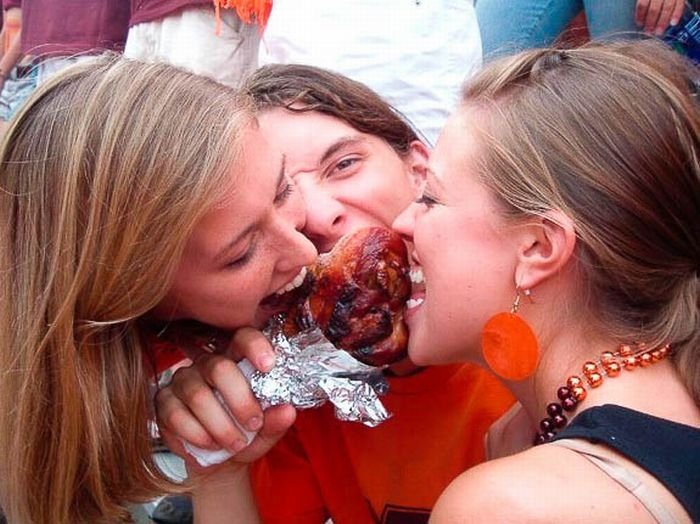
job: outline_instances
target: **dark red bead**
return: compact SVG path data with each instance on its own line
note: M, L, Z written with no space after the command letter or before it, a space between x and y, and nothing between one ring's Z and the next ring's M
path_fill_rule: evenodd
M552 417L553 422L555 427L558 428L562 428L566 425L568 421L566 417L563 415L559 414Z
M556 432L550 431L543 433L543 436L546 442L547 442L551 441L554 437Z
M545 433L555 428L553 420L550 418L544 418L546 419L542 419L540 423L540 427Z
M564 410L567 411L573 411L576 407L578 403L578 401L573 397L569 397L565 399L563 399L561 404Z
M571 391L568 387L564 386L561 386L557 391L557 397L561 400L563 400L571 396Z
M534 441L534 445L540 445L546 443L546 440L543 434L542 433L538 433Z
M551 417L553 417L557 415L561 415L562 411L562 407L560 404L556 403L550 403L549 405L548 403L546 410L547 414Z

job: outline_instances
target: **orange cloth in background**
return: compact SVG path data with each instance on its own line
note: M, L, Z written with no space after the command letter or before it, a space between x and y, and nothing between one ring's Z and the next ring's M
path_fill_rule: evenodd
M331 406L299 412L294 428L264 457L252 469L253 485L263 521L269 523L317 524L332 516L334 524L360 524L364 522L427 522L428 514L440 494L459 473L485 460L484 436L490 425L512 405L514 398L491 374L471 364L427 368L412 376L390 378L390 392L381 399L393 417L373 429L358 423L336 421Z

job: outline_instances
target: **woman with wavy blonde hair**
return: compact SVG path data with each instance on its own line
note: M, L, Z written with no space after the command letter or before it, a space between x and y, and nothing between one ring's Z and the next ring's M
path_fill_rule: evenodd
M127 502L143 501L173 488L151 459L149 378L153 375L145 349L149 323L190 317L231 330L243 325L258 325L265 316L259 301L291 281L316 252L299 231L305 219L301 204L284 172L283 158L261 137L247 99L214 82L168 66L104 57L69 69L39 88L14 121L0 150L1 325L0 354L0 502L11 523L88 523L128 521ZM260 437L240 456L241 463L263 452L290 422L290 413L282 409L266 415ZM249 397L238 401L240 419L256 430L263 424L261 412ZM247 469L244 463L231 474L231 481L247 484Z

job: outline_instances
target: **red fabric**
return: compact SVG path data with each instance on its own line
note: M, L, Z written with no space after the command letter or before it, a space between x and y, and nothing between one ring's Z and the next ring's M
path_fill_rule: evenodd
M131 16L129 23L129 27L141 23L156 21L189 7L205 6L214 7L213 0L131 0Z
M490 425L512 405L513 397L492 375L472 365L427 368L414 376L390 379L390 392L382 400L393 417L374 429L357 423L344 423L336 420L329 405L317 410L300 411L294 428L264 457L252 469L253 485L263 521L267 523L319 524L332 516L334 524L361 524L365 522L427 522L429 512L439 495L458 474L485 459L484 436Z
M80 53L99 52L106 50L122 51L125 44L129 17L129 0L31 0L22 2L22 31L21 40L23 53L42 57L55 56L66 56Z

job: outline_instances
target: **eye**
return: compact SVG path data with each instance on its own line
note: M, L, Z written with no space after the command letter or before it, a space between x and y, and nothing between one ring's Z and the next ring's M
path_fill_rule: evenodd
M237 258L231 261L226 263L226 269L234 269L242 267L246 265L253 257L256 251L257 243L253 241L245 252Z
M293 193L295 186L292 180L285 176L285 184L277 194L274 199L274 204L278 205L284 204L288 200L289 196Z
M340 160L332 166L327 176L332 176L335 174L343 174L349 171L361 161L361 158L357 156L353 156L349 157L345 157Z
M416 203L423 204L428 208L431 208L436 205L439 205L440 203L436 198L432 196L428 193L424 191L418 199L416 199Z

